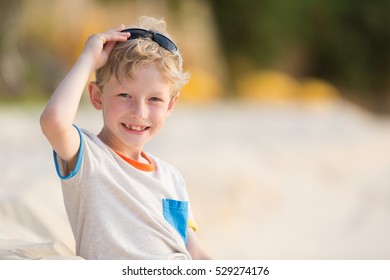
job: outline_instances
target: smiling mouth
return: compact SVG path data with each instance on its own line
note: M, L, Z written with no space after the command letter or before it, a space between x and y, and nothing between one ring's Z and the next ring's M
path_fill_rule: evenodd
M141 132L142 131L144 131L150 128L149 126L139 126L131 125L123 123L122 122L122 126L123 126L129 130Z

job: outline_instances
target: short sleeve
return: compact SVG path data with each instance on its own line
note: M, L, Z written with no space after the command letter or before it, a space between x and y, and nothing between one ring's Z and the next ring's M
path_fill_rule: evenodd
M79 135L80 139L80 147L79 147L77 159L75 167L69 174L65 175L62 174L65 174L66 165L64 161L60 158L59 157L55 151L53 149L53 154L56 171L58 176L63 180L67 180L75 176L79 171L82 163L84 148L83 139L82 134L80 130L77 126L73 125L76 129Z

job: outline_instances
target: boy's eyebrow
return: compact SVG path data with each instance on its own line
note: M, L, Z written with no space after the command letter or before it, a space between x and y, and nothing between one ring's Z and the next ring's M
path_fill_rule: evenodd
M113 87L113 91L117 92L126 93L136 93L136 91L134 91L134 89L127 87L123 85L118 85ZM163 92L163 91L156 89L157 90L152 90L147 93L147 95L156 95L160 96L164 95Z

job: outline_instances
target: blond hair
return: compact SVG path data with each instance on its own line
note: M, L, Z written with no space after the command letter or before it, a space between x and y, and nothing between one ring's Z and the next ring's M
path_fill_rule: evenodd
M155 63L162 74L171 84L171 96L177 95L180 90L189 80L189 73L183 72L183 62L179 50L173 53L160 46L150 38L139 38L117 43L105 65L96 71L96 84L102 89L105 83L114 75L118 81L125 77L132 78L136 69L143 66ZM157 19L149 17L141 17L137 27L154 31L169 37L166 31L166 22L162 19Z

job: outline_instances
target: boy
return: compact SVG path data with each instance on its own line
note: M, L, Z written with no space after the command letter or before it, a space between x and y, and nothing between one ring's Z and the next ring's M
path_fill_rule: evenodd
M143 152L143 145L156 135L163 126L166 118L173 110L179 96L179 90L188 81L188 74L182 72L182 60L175 44L163 34L165 26L165 21L143 17L140 22L141 27L124 30L124 24L106 32L89 37L82 53L73 67L52 95L41 116L40 122L42 130L53 148L57 172L61 180L65 206L76 242L76 254L87 259L207 259L194 232L196 226L189 207L188 198L183 179L175 168L159 159ZM91 74L96 69L96 81L88 83L90 101L97 110L102 110L104 124L100 133L96 135L73 125L83 90Z

